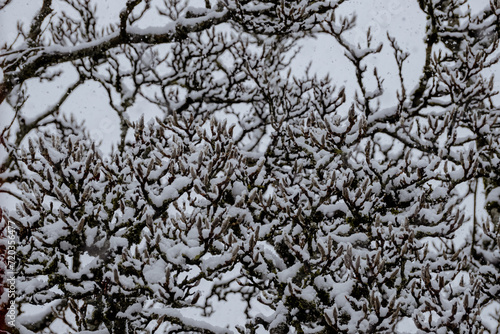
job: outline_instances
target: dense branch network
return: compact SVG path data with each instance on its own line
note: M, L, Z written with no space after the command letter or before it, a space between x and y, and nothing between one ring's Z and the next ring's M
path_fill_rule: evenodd
M127 1L114 25L98 29L96 8L91 1L61 1L70 9L56 13L53 1L46 0L27 31L20 29L18 41L4 47L0 57L4 78L1 96L14 112L12 123L3 130L1 141L10 153L2 168L3 185L14 185L20 200L17 209L2 216L2 225L12 221L19 229L18 326L35 332L58 331L53 327L62 323L72 332L143 333L395 333L403 321L411 321L420 333L450 332L459 333L499 332L500 314L493 324L483 320L485 308L500 303L500 110L495 103L496 89L491 72L498 61L498 6L493 2L479 14L472 14L466 0L422 0L417 2L427 18L423 73L413 87L404 79L408 55L391 35L380 45L368 30L365 43L354 45L348 36L356 26L356 16L339 17L335 10L345 1L206 1L197 8L183 1L166 0L156 8L153 1ZM110 108L119 116L121 133L117 150L104 155L83 125L62 113L63 104L88 81L96 82L106 91ZM294 76L290 69L299 39L320 34L331 36L354 70L355 92L353 98L329 76L321 77L308 72L302 77ZM24 115L31 81L62 80L67 69L60 64L69 64L76 77L53 106L28 120ZM390 93L372 60L385 47L391 48L399 84L392 107L381 108L381 100ZM231 295L239 296L245 306L243 322L231 330L209 323L216 307ZM141 98L161 111L156 119L132 121L127 111ZM144 19L154 10L165 22L158 28L141 28ZM484 187L486 217L477 216L481 183ZM470 227L470 232L460 245L456 241L460 231ZM472 195L475 206L471 215L464 207ZM27 312L27 305L41 310L37 318Z
M344 1L278 4L272 2L264 3L260 6L253 6L251 2L222 2L207 8L188 7L188 2L166 1L156 9L164 25L160 28L148 29L140 28L137 24L144 15L154 10L149 1L129 1L119 16L120 22L98 29L96 8L90 1L68 1L69 9L58 13L51 10L52 1L44 1L41 9L34 19L28 34L20 30L18 38L12 44L4 46L0 59L4 78L0 85L0 102L6 100L16 112L19 129L16 133L4 132L5 137L16 136L15 141L18 145L29 132L49 123L59 123L57 115L66 99L75 87L63 94L55 107L43 113L36 119L26 120L21 109L27 98L24 94L24 88L31 79L56 80L62 74L56 65L72 63L80 78L77 82L81 85L89 81L96 81L102 84L110 96L110 104L121 119L123 149L127 129L125 120L127 116L125 112L134 102L137 96L141 96L171 113L200 108L200 104L211 103L210 111L239 103L247 103L260 99L244 89L252 85L252 78L247 78L242 60L250 56L246 54L253 46L262 47L262 41L269 38L264 44L266 48L278 46L283 36L294 36L291 41L313 29L327 13ZM281 71L285 66L277 54L269 54L270 70ZM235 65L227 67L222 59L229 52L234 58ZM238 36L218 28L224 24L232 26ZM222 74L225 80L212 81L215 72ZM7 160L2 167L4 171L12 167L12 160ZM160 71L162 62L169 63L165 68L169 73ZM112 101L114 95L119 95L119 104ZM206 58L202 63L197 57ZM133 70L123 69L131 66ZM27 43L20 43L23 38ZM196 71L197 78L192 77ZM214 95L213 90L220 92ZM146 91L155 93L148 95Z

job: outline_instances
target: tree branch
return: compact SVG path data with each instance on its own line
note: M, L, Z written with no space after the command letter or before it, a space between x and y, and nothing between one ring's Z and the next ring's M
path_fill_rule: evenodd
M0 86L0 104L7 97L15 86L20 84L29 79L36 77L41 69L55 65L88 57L103 57L107 51L121 45L132 43L161 44L173 42L177 40L185 39L188 32L201 32L211 27L228 21L231 16L229 11L214 12L203 18L188 19L184 18L180 21L171 23L164 28L162 32L156 33L150 33L137 29L132 29L125 33L116 32L104 38L99 42L94 41L88 43L84 43L76 47L65 48L57 46L51 46L42 50L36 55L26 61L20 69L13 69L4 73L4 81ZM8 68L9 64L4 67Z
M36 42L42 31L41 28L42 24L45 19L52 11L51 5L53 0L44 0L42 7L34 19L31 26L30 31L28 35L27 43L29 47L33 47L37 44Z

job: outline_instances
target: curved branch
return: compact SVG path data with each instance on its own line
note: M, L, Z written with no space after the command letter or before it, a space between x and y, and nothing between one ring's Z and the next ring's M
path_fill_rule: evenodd
M188 32L200 32L219 24L226 22L231 18L230 12L225 10L218 12L214 11L202 18L195 18L191 19L185 18L177 22L173 22L167 25L159 31L150 32L150 30L130 29L125 33L116 32L107 36L98 41L87 42L75 47L70 47L50 46L43 49L37 54L26 61L21 68L11 68L7 63L4 69L4 82L0 84L0 104L10 93L14 87L31 78L36 77L40 69L46 68L55 65L88 57L103 57L107 51L118 46L131 43L160 44L168 43L186 38Z
M52 11L51 5L53 0L44 0L42 7L34 19L31 26L27 41L28 46L32 47L36 46L36 42L42 31L41 28L42 24L45 19Z
M169 43L187 39L189 33L201 32L218 25L232 21L244 26L250 22L256 22L255 18L261 16L266 17L265 27L271 26L266 22L277 18L275 11L279 10L278 6L272 2L270 6L256 9L252 7L244 10L240 7L236 7L226 4L226 7L220 6L213 10L207 11L202 16L189 12L184 16L160 28L141 29L136 27L126 27L126 20L133 9L140 2L131 0L120 16L121 21L119 29L100 39L80 44L76 46L65 47L58 45L47 46L31 56L23 59L19 56L3 61L2 65L4 73L4 82L0 84L0 105L10 93L14 87L29 79L36 77L42 69L55 65L88 57L99 58L105 58L105 53L114 48L128 44L148 44L152 45ZM346 0L339 0L333 3L329 2L308 4L302 8L300 16L296 18L299 22L302 30L309 30L317 26L318 15L325 14L334 9ZM294 28L278 24L276 29L263 29L255 28L255 33L267 35L280 35L292 33ZM33 24L30 34L36 35L44 18L49 14L51 0L45 0L44 5L36 20L40 17L41 22ZM307 28L303 26L308 19L312 19Z

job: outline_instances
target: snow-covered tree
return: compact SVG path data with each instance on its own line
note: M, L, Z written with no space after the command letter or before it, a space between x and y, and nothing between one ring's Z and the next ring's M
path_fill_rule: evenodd
M6 208L1 223L12 222L18 227L17 331L29 333L60 331L106 333L388 333L403 331L401 323L411 323L419 333L499 333L500 321L486 321L486 308L500 304L500 111L495 103L496 88L492 72L498 60L499 9L494 1L478 13L473 13L466 0L421 0L417 2L426 16L425 61L419 81L410 84L404 74L408 54L390 34L381 45L368 30L364 42L352 43L355 16L341 17L336 11L349 1L168 1L127 1L116 15L118 22L102 25L94 1L45 1L27 30L20 26L18 38L3 48L0 59L4 77L0 94L16 115L2 133L2 143L9 153L2 166L2 189L18 198L17 210ZM62 105L90 81L99 83L108 95L109 106L119 117L121 135L111 153L104 153L84 125L62 112ZM328 75L293 75L290 69L298 41L320 35L329 36L344 52L354 71L352 97ZM54 105L28 118L26 106L33 81L55 82L76 77ZM245 306L241 323L234 329L210 321L216 307L235 294ZM387 88L372 61L384 47L392 50L399 86ZM156 119L132 121L128 111L140 98L160 111ZM147 26L153 12L159 15L158 26ZM380 107L396 91L392 107ZM466 240L458 240L459 232L466 230Z

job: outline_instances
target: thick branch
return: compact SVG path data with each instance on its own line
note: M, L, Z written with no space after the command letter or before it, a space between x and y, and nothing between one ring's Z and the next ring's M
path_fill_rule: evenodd
M430 18L430 25L428 28L426 43L426 53L425 62L423 70L423 75L420 79L419 84L413 94L412 99L412 108L417 108L421 104L425 104L426 103L424 95L427 85L433 74L431 66L433 46L438 42L437 26L438 24L437 20L434 14L434 9L432 3L427 3L427 13ZM421 0L421 8L425 11L424 7Z
M203 16L190 17L187 15L167 25L159 30L144 30L136 28L126 27L126 20L135 6L140 2L131 0L121 15L121 24L119 30L105 37L99 41L93 41L68 48L55 45L46 47L19 65L17 59L4 63L4 82L0 87L0 104L7 97L15 86L21 84L25 81L38 75L40 70L55 65L88 57L100 58L105 56L105 52L122 45L141 43L154 45L169 43L186 39L189 33L195 33L204 31L210 28L229 21L237 21L241 24L245 25L255 21L253 17L264 16L271 20L275 17L276 6L256 9L246 9L243 14L239 8L219 8L208 12ZM334 9L346 0L340 0L336 3L311 6L307 13L299 18L302 23L308 18L314 18L315 23L318 14L323 14ZM279 35L289 33L291 28L283 25L281 32L278 28L271 31L256 29L256 33ZM50 1L46 0L38 17L43 21L44 15L49 15L42 9L49 8ZM37 30L35 22L31 32L35 34ZM315 26L314 22L310 22L310 30ZM242 18L242 14L247 15Z
M36 46L36 41L41 33L41 28L42 24L45 19L52 11L51 6L53 0L44 0L42 7L34 19L30 29L27 42L30 47Z
M119 46L131 43L161 44L173 42L179 40L185 39L188 33L204 31L216 25L226 22L230 19L230 13L226 11L213 12L202 19L198 18L194 19L183 19L182 23L178 22L173 23L164 28L162 32L156 33L149 33L145 31L132 29L125 34L118 32L112 34L98 42L94 42L84 43L77 47L65 48L55 46L46 48L26 62L23 67L18 70L14 69L10 72L4 72L4 83L0 85L0 104L7 97L15 86L29 79L37 76L40 69L46 68L54 65L89 57L102 57L109 50Z

